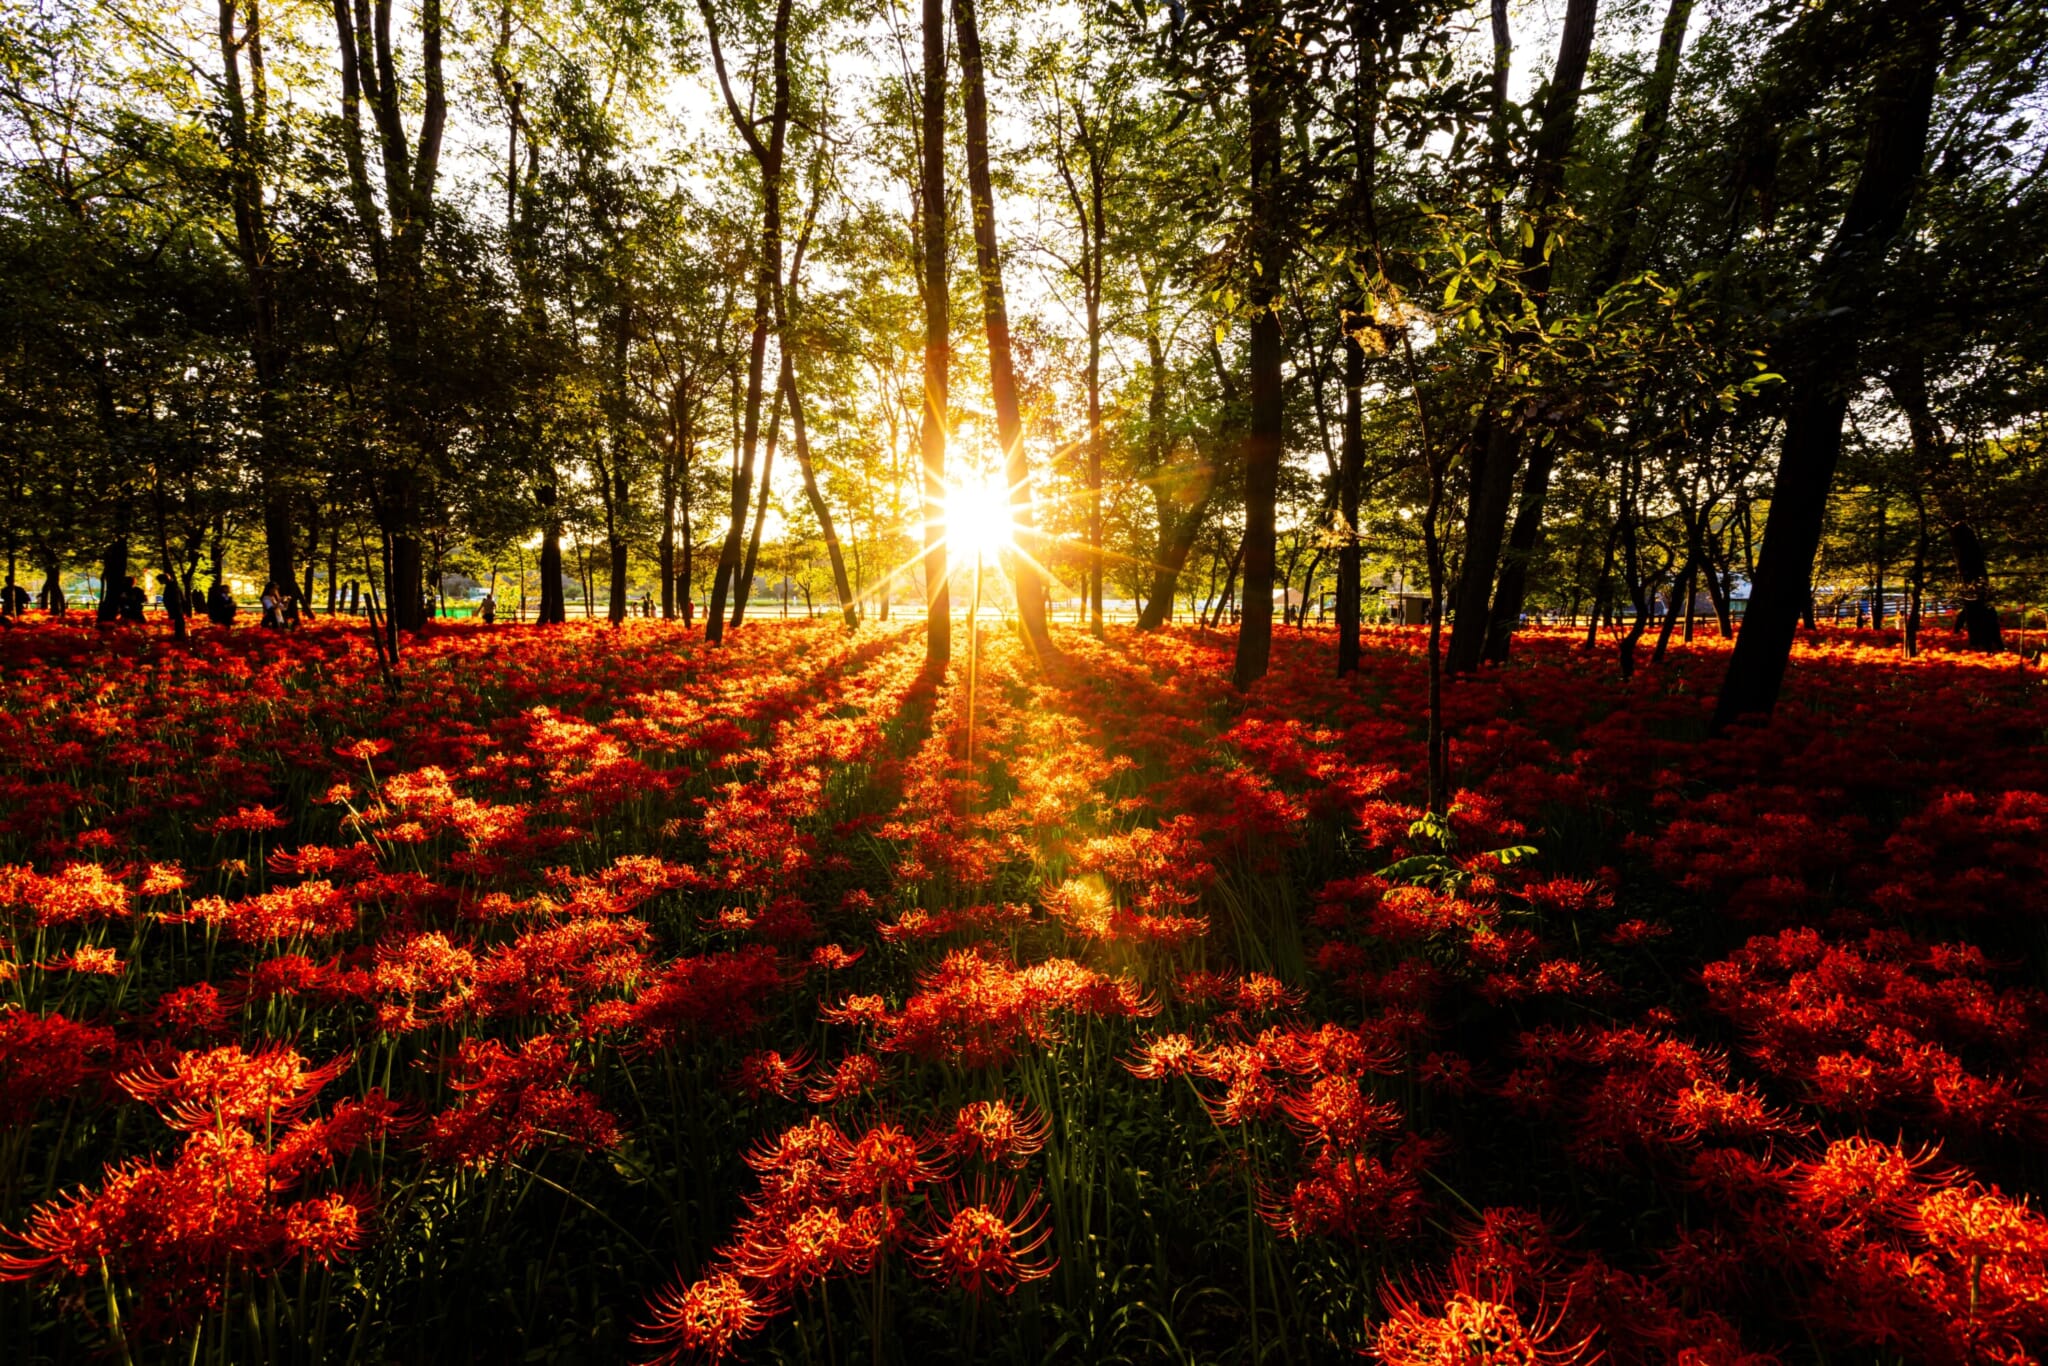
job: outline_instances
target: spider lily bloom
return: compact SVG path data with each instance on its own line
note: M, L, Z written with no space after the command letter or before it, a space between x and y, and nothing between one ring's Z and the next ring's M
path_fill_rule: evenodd
M1447 1286L1419 1293L1393 1286L1382 1292L1388 1315L1375 1332L1371 1354L1386 1366L1582 1366L1600 1359L1601 1353L1593 1348L1593 1332L1572 1340L1562 1331L1570 1301L1552 1308L1543 1292L1527 1293L1510 1278L1475 1270L1463 1252L1453 1260Z
M814 1104L831 1105L864 1094L880 1084L882 1077L880 1062L871 1054L858 1053L847 1056L839 1063L828 1078L808 1091L808 1097Z
M754 1027L768 998L785 985L785 976L773 950L759 944L736 950L680 958L670 963L634 1000L630 1017L644 1047L661 1048L683 1041L737 1036Z
M230 939L249 945L271 940L330 937L355 929L357 913L351 898L323 879L261 893L232 902L219 897L208 897L191 904L184 912L162 917L166 924L198 923L221 927Z
M1021 1115L1007 1100L973 1101L958 1109L952 1129L941 1140L946 1152L953 1157L1000 1165L1021 1167L1029 1157L1042 1149L1048 1135L1048 1126L1043 1117L1027 1111Z
M1207 1054L1186 1034L1174 1033L1147 1039L1139 1045L1133 1057L1125 1061L1124 1066L1136 1077L1146 1080L1158 1080L1172 1076L1186 1076L1205 1071L1207 1064Z
M873 1227L854 1224L836 1204L816 1203L790 1211L776 1209L744 1219L726 1256L735 1272L748 1281L762 1284L777 1294L809 1288L824 1278L842 1273L863 1274L871 1268L877 1242Z
M747 1055L732 1075L730 1084L756 1100L764 1095L774 1095L785 1100L794 1100L811 1065L811 1057L806 1050L798 1049L786 1058L777 1050L765 1050Z
M617 1122L590 1093L569 1083L580 1069L571 1060L568 1042L540 1034L512 1053L496 1040L465 1040L459 1045L452 1088L467 1095L464 1103L433 1118L425 1146L432 1158L478 1168L516 1158L532 1148L556 1143L592 1151L613 1147L620 1140Z
M1372 1140L1398 1132L1403 1117L1398 1106L1366 1099L1356 1079L1345 1076L1325 1076L1312 1083L1306 1091L1282 1098L1282 1109L1299 1132L1321 1147L1341 1151L1356 1151Z
M92 976L121 976L127 967L113 948L101 946L81 946L68 953L37 965L42 971L52 973L69 973Z
M690 1284L672 1283L649 1301L650 1318L633 1336L634 1343L658 1350L647 1366L672 1366L685 1361L720 1362L730 1355L742 1340L758 1332L775 1310L773 1300L755 1292L730 1272L716 1272Z
M98 863L71 863L53 875L43 875L26 868L11 866L0 867L0 910L10 906L27 907L31 924L37 928L50 928L125 918L131 909L132 894L127 886Z
M837 944L826 944L814 949L808 959L811 969L827 971L843 971L854 965L864 954L865 950L848 950Z
M960 1203L958 1193L949 1190L943 1209L935 1207L927 1226L913 1237L912 1261L926 1276L977 1297L991 1290L1008 1295L1020 1284L1049 1276L1054 1262L1039 1255L1052 1235L1036 1189L1013 1212L1014 1187L1006 1181L992 1190L978 1185L973 1203Z
M893 1204L938 1179L940 1173L926 1157L923 1144L898 1125L882 1123L867 1131L846 1150L836 1175L841 1196L857 1201L878 1200Z
M220 835L232 833L264 833L284 828L289 822L267 807L251 806L241 808L200 827L209 833Z
M824 1023L848 1027L880 1027L888 1023L889 1013L885 999L879 994L848 995L836 1006L820 1005L819 1016Z
M12 1128L28 1125L39 1102L76 1094L90 1082L105 1082L119 1043L112 1028L77 1020L60 1013L40 1015L12 1006L0 1010L0 1123Z
M252 1122L265 1124L298 1117L312 1102L318 1093L352 1064L350 1055L339 1055L318 1067L309 1067L304 1056L286 1045L249 1054L235 1043L216 1048L179 1054L168 1073L148 1067L123 1073L115 1079L119 1086L137 1099L154 1107L172 1128L192 1131L225 1124Z

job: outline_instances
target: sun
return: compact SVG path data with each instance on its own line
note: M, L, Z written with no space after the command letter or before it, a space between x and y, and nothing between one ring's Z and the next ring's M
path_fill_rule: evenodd
M982 556L993 558L1014 547L1014 524L1007 490L1001 481L968 481L952 487L945 498L944 514L947 544L960 556Z

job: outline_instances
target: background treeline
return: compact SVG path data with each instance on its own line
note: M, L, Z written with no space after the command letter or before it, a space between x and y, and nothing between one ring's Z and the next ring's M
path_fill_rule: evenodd
M2038 125L2048 19L2035 4L1862 0L1793 4L1567 1L1557 12L1410 0L1099 0L989 5L478 0L33 4L0 21L0 554L29 589L168 569L196 589L227 573L289 585L296 610L328 611L330 584L373 582L405 627L440 569L521 574L543 619L562 616L564 569L621 617L645 590L665 613L729 625L758 581L791 577L809 600L873 618L946 578L919 520L947 482L1005 474L1039 528L1025 542L1061 602L1128 604L1148 622L1242 605L1241 680L1259 674L1274 602L1333 603L1346 643L1396 583L1446 602L1449 669L1505 656L1522 613L1547 608L1648 623L1657 602L1750 602L1728 715L1768 703L1791 626L1808 613L1961 610L1973 643L1996 645L1999 618L2042 600L2048 139ZM1027 629L1042 589L1016 562Z

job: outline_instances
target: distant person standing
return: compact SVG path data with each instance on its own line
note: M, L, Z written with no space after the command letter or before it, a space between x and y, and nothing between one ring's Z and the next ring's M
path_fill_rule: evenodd
M20 616L28 610L31 599L26 589L18 585L12 575L7 578L4 590L0 590L0 616L11 618Z
M231 628L236 611L236 605L224 582L216 578L207 596L206 603L206 615L214 624L223 628Z
M282 596L274 582L266 582L260 598L260 603L262 611L261 626L270 629L283 629L284 624Z
M145 621L146 592L134 576L128 576L119 592L117 603L118 619L126 622L141 623Z
M494 594L487 592L482 599L480 607L481 619L485 625L493 625L495 621L496 606Z
M165 611L173 622L188 616L187 606L183 592L173 576L167 572L159 573L161 589L160 600Z

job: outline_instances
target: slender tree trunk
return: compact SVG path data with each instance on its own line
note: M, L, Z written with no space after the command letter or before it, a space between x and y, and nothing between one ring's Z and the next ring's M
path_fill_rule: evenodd
M541 486L537 493L543 536L538 561L540 585L537 623L545 625L566 623L565 573L561 543L561 519L558 506L558 493L552 482Z
M338 578L340 554L340 520L339 509L335 509L336 514L330 524L327 563L326 610L329 617L337 615ZM188 603L191 599L191 575L187 575L187 589Z
M792 421L792 436L807 499L814 517L819 523L843 620L848 627L858 626L859 613L837 532L817 477L808 442L804 410L791 355L785 350L782 363L781 385L787 399Z
M1521 454L1522 435L1518 415L1489 412L1481 419L1472 438L1472 490L1466 518L1464 556L1455 593L1453 627L1444 665L1453 674L1475 669L1484 658L1490 636L1492 592L1503 549ZM1595 32L1598 0L1569 0L1561 33L1559 53L1530 155L1528 195L1523 213L1529 233L1520 254L1522 287L1533 303L1539 325L1545 317L1554 249L1555 215L1563 190L1564 167L1576 129L1576 115ZM1520 333L1509 340L1518 348L1533 339ZM1538 518L1543 498L1535 497Z
M1506 663L1526 600L1528 573L1541 531L1542 517L1557 446L1556 438L1547 437L1537 440L1523 476L1521 495L1502 559L1494 601L1489 614L1489 631L1484 658L1490 663Z
M1916 519L1916 533L1909 581L1907 610L1903 626L1903 647L1908 659L1917 657L1922 607L1922 597L1927 565L1929 530L1924 496L1916 486L1914 498Z
M924 302L926 327L924 353L924 407L920 426L925 580L928 604L926 674L934 680L943 674L950 661L951 607L943 523L950 349L947 222L944 155L946 99L945 29L943 0L922 0L923 80L921 111L921 201Z
M1922 485L1933 495L1936 515L1946 528L1959 583L1960 614L1969 650L1995 653L2003 649L2002 632L1992 594L1984 548L1962 507L1954 485L1952 444L1934 416L1921 359L1914 354L1887 375L1887 384L1907 420Z
M773 100L769 117L769 136L765 144L757 135L755 122L740 106L728 81L715 15L709 0L699 0L700 11L705 20L721 90L733 121L756 160L762 179L763 221L748 364L742 460L732 490L730 522L715 575L706 638L717 644L723 637L726 596L740 570L760 429L761 405L764 391L766 344L782 266L781 185L790 100L787 46L792 0L777 0L772 43Z
M1931 12L1915 16L1913 28L1901 36L1897 64L1889 62L1859 174L1837 236L1817 269L1812 295L1827 308L1780 351L1800 364L1783 363L1790 390L1778 469L1750 602L1716 706L1713 725L1717 732L1740 717L1771 712L1782 685L1802 601L1807 599L1857 360L1857 350L1891 243L1903 225L1924 159L1941 51L1942 17Z
M1256 6L1245 54L1249 108L1249 201L1251 250L1259 268L1247 285L1246 296L1253 310L1249 349L1250 420L1245 447L1244 601L1233 671L1233 686L1246 689L1266 673L1270 658L1276 542L1276 497L1284 440L1283 344L1278 309L1286 256L1282 211L1282 121L1286 106L1285 74L1279 52L1283 41L1278 0L1262 0Z
M770 493L773 461L778 444L784 404L784 390L779 383L774 397L763 451L758 501L742 569L737 578L733 594L733 607L730 626L735 629L741 625L745 608L751 596Z
M1105 166L1106 151L1091 142L1089 152L1090 216L1092 223L1092 244L1087 257L1088 286L1087 291L1088 360L1087 368L1089 435L1088 451L1089 529L1089 556L1088 579L1090 626L1098 637L1103 631L1104 560L1103 547L1103 450L1105 439L1101 409L1101 313L1106 251ZM1171 602L1169 586L1168 611Z
M1218 480L1214 467L1210 464L1205 485L1195 505L1177 518L1161 549L1158 563L1154 567L1152 588L1137 622L1140 631L1157 630L1171 616L1173 595L1190 553L1206 521Z
M1035 500L1018 402L1000 254L994 215L982 54L974 0L952 0L961 71L969 189L989 359L990 384L1017 546L1012 577L1020 625L1032 653L1042 657L1053 652L1046 619L1044 582L1035 557L1042 549L1033 533Z
M1691 605L1700 552L1698 532L1689 533L1687 551L1683 569L1675 580L1673 590L1652 656L1654 662L1661 663L1667 652L1669 643L1680 619L1680 593L1685 597L1684 614L1687 620L1687 635L1690 639Z

